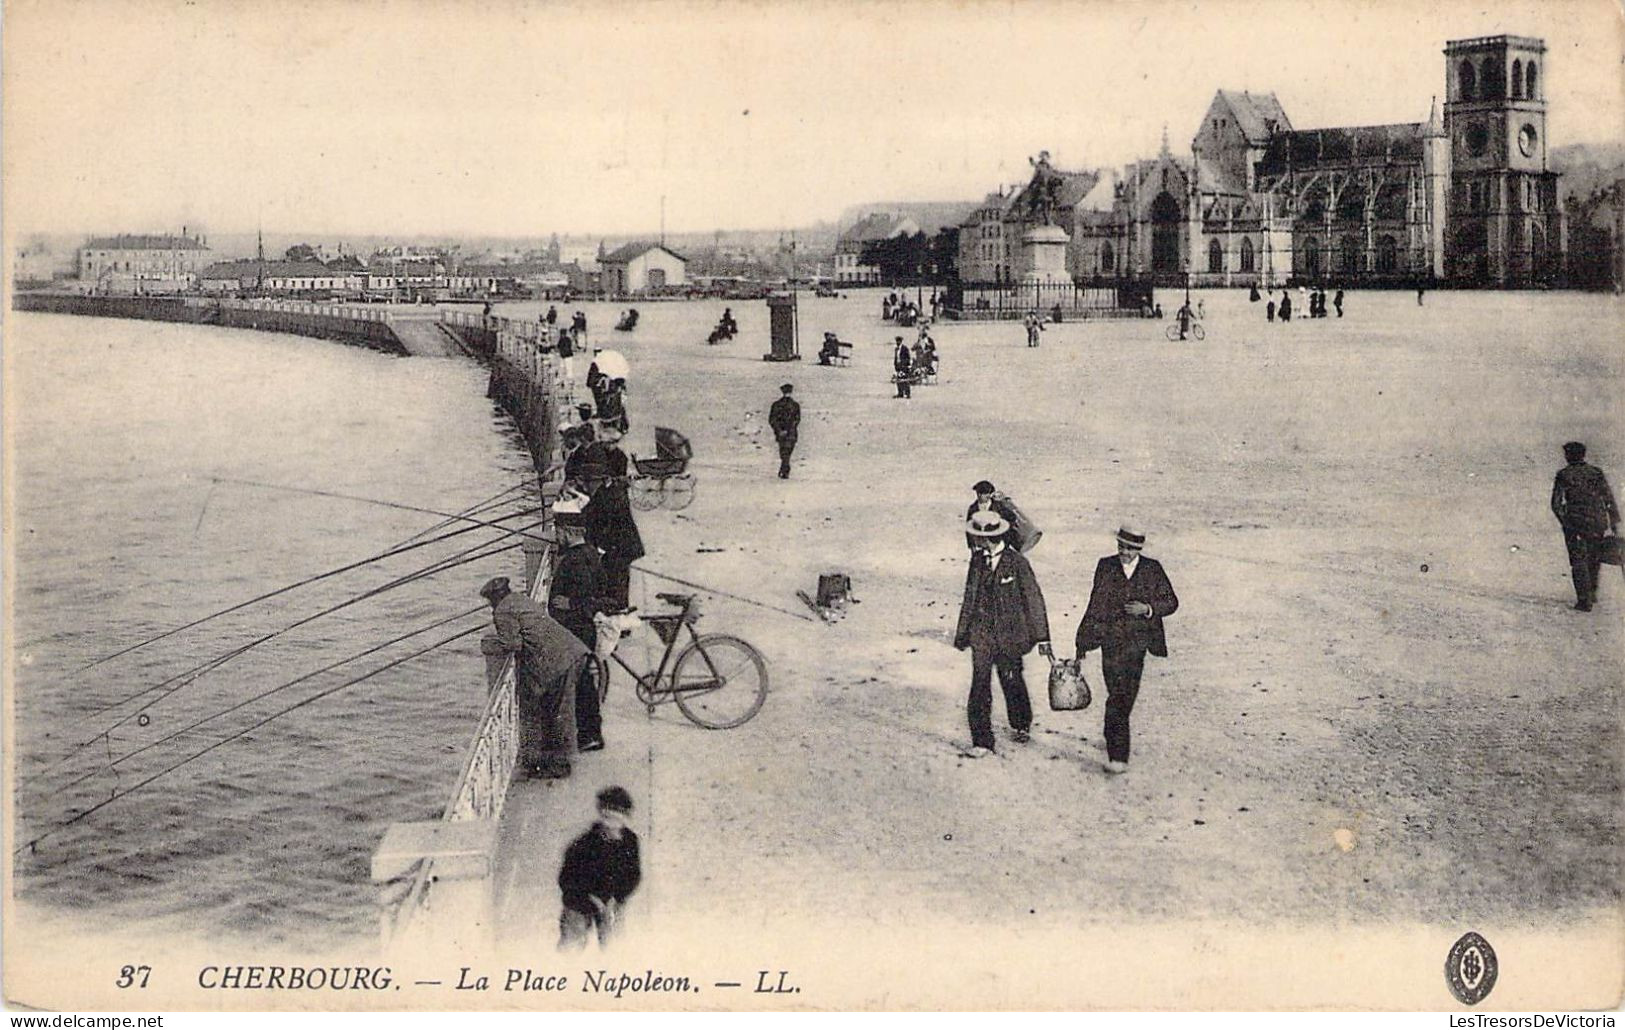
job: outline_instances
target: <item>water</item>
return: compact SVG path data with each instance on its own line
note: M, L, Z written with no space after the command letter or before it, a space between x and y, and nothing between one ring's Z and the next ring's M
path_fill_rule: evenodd
M485 373L469 361L394 358L329 342L209 327L16 313L6 340L14 449L16 841L44 840L16 859L18 897L26 903L70 918L131 920L188 935L325 945L376 933L375 890L367 879L370 854L390 822L438 818L485 699L478 633L287 713L227 743L218 743L278 711L459 631L488 623L482 611L251 703L110 767L110 761L368 647L479 605L478 588L491 575L521 575L522 557L516 548L422 579L280 635L193 680L185 675L203 662L497 534L474 531L281 595L80 672L84 666L119 649L270 590L385 550L440 523L438 516L301 492L213 480L250 480L457 513L506 490L486 519L538 503L529 459L507 421L485 397ZM154 775L159 779L70 825L68 819Z

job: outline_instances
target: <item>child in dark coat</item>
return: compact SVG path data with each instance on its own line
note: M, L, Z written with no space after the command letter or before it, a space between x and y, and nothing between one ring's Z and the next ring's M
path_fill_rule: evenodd
M616 786L601 791L597 796L599 820L567 848L558 878L563 905L560 921L559 950L584 949L590 929L595 930L602 949L618 928L622 907L641 882L639 837L627 824L634 803L626 789Z

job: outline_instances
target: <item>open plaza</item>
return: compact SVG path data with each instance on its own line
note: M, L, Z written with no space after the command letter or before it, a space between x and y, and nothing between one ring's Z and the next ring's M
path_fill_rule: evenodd
M1195 292L1205 312L1205 343L1169 343L1160 320L1060 323L1029 348L1018 323L937 324L941 380L896 400L889 376L893 327L880 321L881 290L798 301L803 348L828 329L855 343L850 367L768 363L766 306L735 304L739 339L705 345L722 303L648 304L636 333L593 332L630 360L628 452L652 455L655 426L676 427L693 441L697 495L687 510L639 513L648 569L784 609L782 613L709 596L702 630L747 636L770 660L773 690L757 718L729 732L701 732L667 708L648 718L621 677L606 702L607 763L640 801L648 888L629 943L716 926L723 940L786 940L785 926L807 923L873 960L941 925L963 938L1038 948L1047 935L1132 923L1129 941L1182 925L1380 929L1408 926L1608 927L1620 901L1620 702L1625 581L1606 565L1596 611L1575 612L1565 549L1548 501L1563 442L1579 438L1616 484L1625 473L1617 298L1551 293L1350 292L1343 317L1269 324L1244 290ZM1056 653L1069 657L1094 566L1122 522L1138 524L1180 595L1167 624L1169 658L1149 660L1135 716L1134 760L1127 776L1103 776L1099 652L1084 663L1097 702L1083 713L1048 712L1043 658L1028 655L1027 678L1037 714L1031 743L1012 743L996 691L997 757L964 759L969 657L950 646L966 573L963 510L981 478L1013 496L1045 533L1029 558L1046 598ZM781 482L766 414L782 383L793 383L804 412L791 478ZM795 596L832 570L850 575L857 603L834 625L805 620ZM554 846L537 846L531 874L511 863L503 891L549 897ZM503 934L513 944L548 940L549 921L522 915ZM632 603L652 607L670 583L634 575ZM510 805L540 804L563 786L516 783ZM563 833L517 816L513 833ZM615 308L588 308L594 327L612 325Z

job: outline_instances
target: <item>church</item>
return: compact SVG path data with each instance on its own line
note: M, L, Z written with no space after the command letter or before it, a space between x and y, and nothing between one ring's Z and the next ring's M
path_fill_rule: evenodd
M1081 284L1148 279L1163 285L1272 286L1295 280L1366 286L1434 282L1513 287L1552 281L1562 274L1565 243L1558 199L1558 174L1548 170L1544 90L1546 46L1540 39L1502 35L1452 41L1445 48L1445 103L1435 101L1422 122L1296 130L1276 95L1218 90L1192 140L1189 159L1172 154L1165 134L1160 155L1101 175L1094 188L1067 209L1067 272Z

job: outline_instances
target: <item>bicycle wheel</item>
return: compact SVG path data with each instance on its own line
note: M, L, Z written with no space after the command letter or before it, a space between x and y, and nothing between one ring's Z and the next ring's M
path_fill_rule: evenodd
M652 511L659 506L662 489L661 479L650 477L638 477L629 480L629 499L632 507L641 511Z
M1165 329L1165 337L1170 341L1179 341L1179 332L1177 323L1168 325Z
M708 635L697 638L680 654L672 674L672 687L678 707L691 722L709 729L725 729L739 726L754 716L764 704L768 687L768 676L764 660L753 646L741 639L725 635Z
M1201 341L1205 339L1205 332L1203 328L1200 324L1192 324L1191 331L1194 337L1197 341Z

